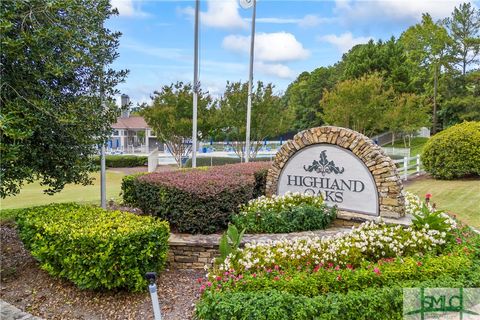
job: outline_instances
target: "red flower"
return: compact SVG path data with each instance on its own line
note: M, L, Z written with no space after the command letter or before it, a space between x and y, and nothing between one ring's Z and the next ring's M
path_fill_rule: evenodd
M216 277L216 281L221 281L222 279L222 277L218 276Z
M426 199L430 199L432 196L433 195L429 193L428 192L425 196Z
M254 278L258 277L257 276L256 273L253 273L252 276Z
M204 278L198 278L197 281L197 283L202 283L203 279Z
M348 269L353 270L353 266L351 264L347 264L346 266Z
M337 281L341 281L341 276L340 273L337 277Z
M422 266L422 262L420 261L418 261L417 264L418 266Z
M275 280L277 281L280 280L279 276L275 276L274 279Z

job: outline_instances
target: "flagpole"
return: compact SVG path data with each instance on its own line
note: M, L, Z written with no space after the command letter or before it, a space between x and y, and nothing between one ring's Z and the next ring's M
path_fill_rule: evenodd
M194 69L193 92L193 117L192 140L192 168L196 168L197 148L197 116L198 94L199 87L198 78L198 34L199 12L200 0L196 0L195 16L194 47Z
M246 139L245 162L249 162L250 154L250 134L251 126L252 90L253 74L254 52L255 27L256 11L256 0L253 0L253 9L252 18L251 37L250 54L249 77L248 88L247 109L246 132Z

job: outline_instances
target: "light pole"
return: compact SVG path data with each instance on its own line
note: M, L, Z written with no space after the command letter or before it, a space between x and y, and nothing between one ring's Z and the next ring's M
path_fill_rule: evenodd
M198 93L199 86L198 79L198 34L199 12L200 0L196 0L195 16L194 39L194 70L193 93L193 117L192 140L192 168L196 168L197 144L197 115Z
M250 140L251 118L252 91L253 74L254 52L255 25L256 13L256 0L240 0L240 4L245 10L253 6L252 20L251 33L250 58L249 71L248 94L247 101L247 108L246 131L245 159L245 162L249 162L250 146Z

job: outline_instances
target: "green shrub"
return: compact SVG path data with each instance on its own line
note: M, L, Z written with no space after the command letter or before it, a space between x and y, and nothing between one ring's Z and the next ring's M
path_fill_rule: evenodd
M137 216L128 212L108 211L92 206L84 206L71 204L57 204L21 210L17 218L20 238L31 253L39 262L42 269L52 275L68 279L82 289L125 289L135 291L145 290L147 283L144 276L147 271L159 271L164 266L167 257L169 230L168 223L149 217Z
M128 179L122 187L125 202L136 205L145 213L157 216L170 222L172 227L181 232L210 234L226 228L232 214L238 211L239 206L246 203L265 187L264 179L266 170L271 164L264 162L219 166L218 167L182 170L148 174L137 177L132 181Z
M232 220L235 225L241 229L245 228L250 233L286 233L300 231L324 229L330 225L336 216L336 208L326 206L321 197L316 197L308 195L288 193L282 196L267 197L263 196L253 200L241 208L239 213L233 216Z
M236 275L227 271L220 277L210 277L211 286L204 289L226 292L251 292L267 290L274 290L312 297L322 294L333 293L345 293L351 290L361 290L376 287L393 286L398 282L410 280L425 280L432 279L439 275L448 275L454 277L459 273L465 274L471 271L473 266L472 257L464 253L447 255L419 257L409 257L393 259L383 259L376 263L365 263L360 268L346 267L342 268L333 264L325 265L306 265L300 270L283 270L279 268L269 269L252 273L247 272L241 275Z
M112 168L135 167L141 166L145 166L148 161L148 156L122 155L107 155L105 159L106 161L106 167ZM100 157L96 156L94 159L94 164L100 166Z
M421 157L425 170L435 178L444 179L451 179L460 178L472 175L476 176L480 176L480 122L465 122L451 127L431 137L425 146Z
M133 207L138 207L137 199L136 194L136 182L138 177L142 175L147 174L143 172L141 173L133 174L131 175L127 175L122 178L121 189L121 194L123 201L124 204Z
M196 163L197 167L208 166L206 167L213 166L219 166L229 164L236 164L241 163L241 162L240 158L236 157L210 157L199 156L197 159ZM256 158L254 159L250 159L250 162L263 162L268 161L271 159L269 158ZM191 158L186 161L185 166L185 167L190 168L192 164L192 162ZM272 158L274 157L273 155Z
M476 287L480 284L474 270L466 274L459 273L454 277L440 274L434 279L424 281L412 280L400 282L390 287L374 288L369 288L361 290L352 290L346 293L333 293L311 297L293 294L276 290L249 292L229 292L207 291L196 305L196 314L199 319L213 319L218 320L245 319L268 320L266 319L287 320L319 319L340 320L363 319L367 320L402 319L403 295L403 288L419 287L428 288L436 287L443 288L468 287Z

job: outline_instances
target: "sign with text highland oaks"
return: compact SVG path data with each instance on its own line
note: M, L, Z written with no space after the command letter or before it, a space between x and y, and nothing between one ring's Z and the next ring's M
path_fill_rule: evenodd
M377 188L373 176L362 160L348 150L338 146L326 143L311 145L300 150L287 160L279 176L277 187L277 194L281 195L287 192L297 192L314 195L321 195L327 204L336 206L341 210L356 212L368 215L379 216L379 204Z

